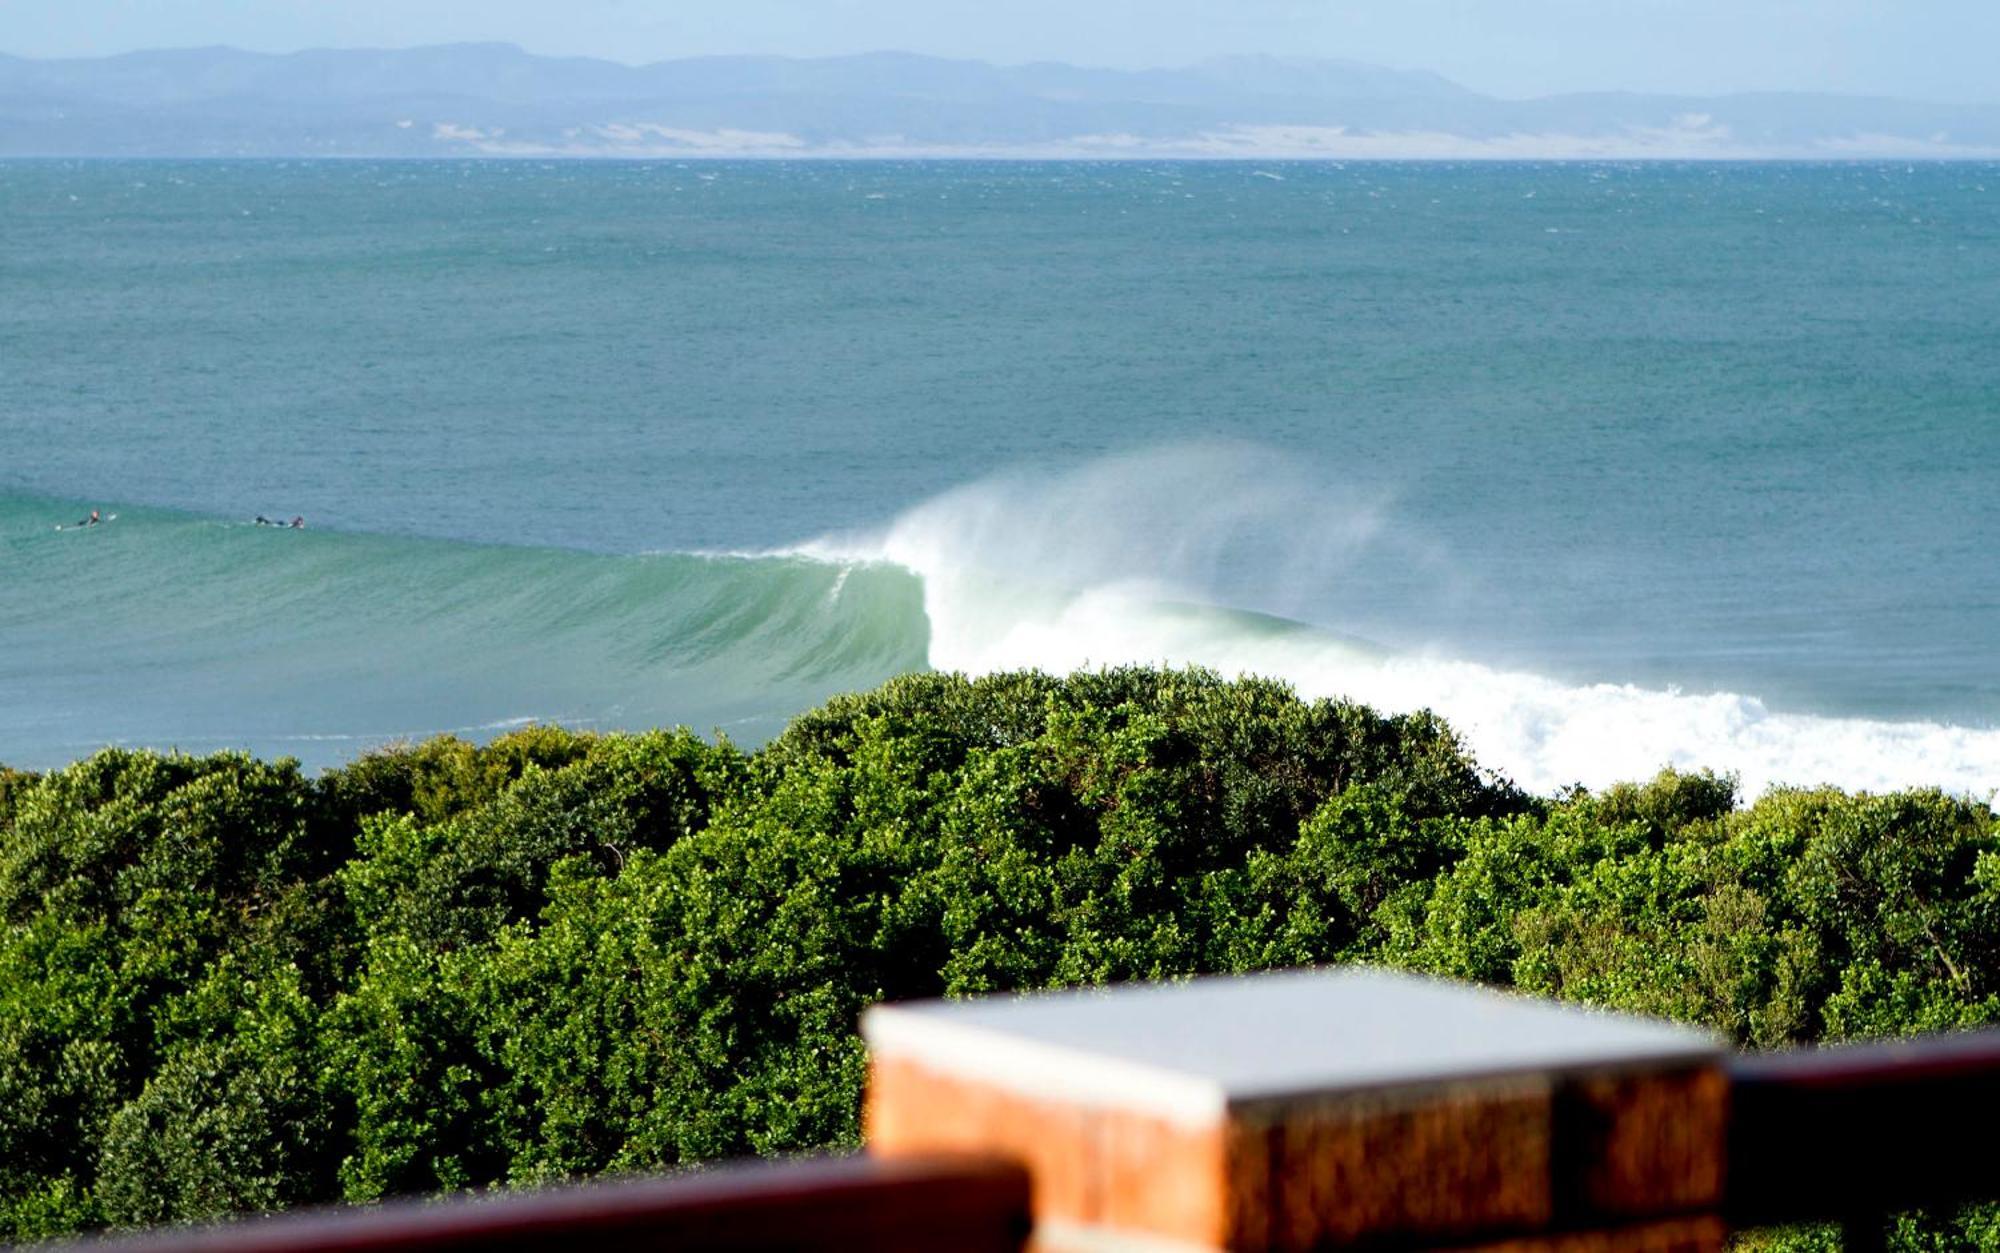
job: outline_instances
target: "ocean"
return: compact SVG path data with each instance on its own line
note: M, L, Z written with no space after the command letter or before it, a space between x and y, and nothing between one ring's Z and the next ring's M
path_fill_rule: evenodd
M1647 777L1665 765L1736 772L1749 796L1775 783L1942 787L1990 798L2000 775L2000 164L709 163L0 161L0 763L46 769L111 744L294 756L313 768L442 730L481 739L534 720L601 729L683 724L754 745L818 700L905 672L1175 662L1285 677L1302 692L1445 714L1486 767L1540 791ZM95 507L115 521L66 530Z

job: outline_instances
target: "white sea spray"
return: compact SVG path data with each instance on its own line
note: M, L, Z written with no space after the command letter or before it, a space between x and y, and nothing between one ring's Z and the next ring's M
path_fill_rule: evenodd
M1200 664L1225 673L1281 677L1307 697L1345 697L1394 713L1430 708L1450 720L1483 764L1538 792L1646 778L1665 766L1734 773L1748 799L1775 785L1830 784L1867 791L1929 785L1990 800L2000 780L2000 729L1830 716L1775 710L1753 694L1607 683L1575 684L1401 640L1383 648L1339 634L1330 623L1289 622L1269 615L1295 604L1328 603L1325 583L1355 569L1362 552L1387 545L1449 577L1449 562L1389 526L1385 500L1327 486L1268 451L1228 444L1202 444L1113 457L1053 475L1009 473L945 493L907 511L876 533L826 537L793 551L826 560L895 563L922 577L933 667L979 674L1031 666L1054 672L1122 663Z

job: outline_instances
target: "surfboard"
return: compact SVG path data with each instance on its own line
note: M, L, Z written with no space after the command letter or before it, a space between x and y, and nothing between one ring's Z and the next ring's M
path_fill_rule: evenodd
M53 529L58 532L87 530L92 528L92 524L85 523L77 524L57 524ZM116 520L120 516L114 513L101 516L99 520L95 525L100 526Z

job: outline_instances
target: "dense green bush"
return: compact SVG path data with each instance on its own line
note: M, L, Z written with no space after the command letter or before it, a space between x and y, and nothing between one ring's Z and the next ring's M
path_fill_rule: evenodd
M293 764L110 751L48 775L0 774L0 1238L189 1219L314 1202L536 1181L855 1143L863 1059L853 1023L877 1000L1361 960L1383 962L1711 1025L1746 1045L1770 1046L2000 1021L2000 841L1988 806L1927 791L1884 796L1779 790L1741 808L1728 778L1672 773L1600 793L1535 799L1480 771L1441 721L1297 699L1282 685L1197 672L1120 669L1075 675L913 676L816 708L753 754L681 732L593 736L536 727L479 747L448 738L382 752L309 780ZM1986 1213L1905 1224L1912 1247L1984 1242L2000 1223Z

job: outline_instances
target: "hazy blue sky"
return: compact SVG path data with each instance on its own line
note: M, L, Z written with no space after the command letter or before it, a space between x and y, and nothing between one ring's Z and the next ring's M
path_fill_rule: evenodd
M1507 96L1607 88L1708 93L1752 89L1804 89L1956 100L1999 100L2000 1L1992 0L630 0L12 0L0 0L0 51L42 56L103 54L140 48L222 43L274 52L317 46L397 46L463 40L506 40L538 52L594 55L635 62L701 54L747 52L816 55L890 48L1007 62L1045 59L1128 67L1183 64L1219 52L1270 52L1352 58L1440 72L1469 86Z

